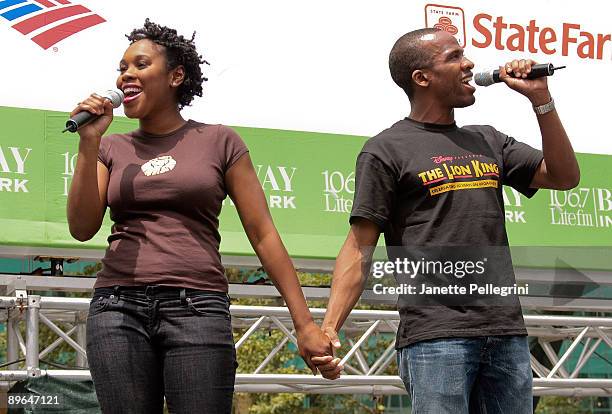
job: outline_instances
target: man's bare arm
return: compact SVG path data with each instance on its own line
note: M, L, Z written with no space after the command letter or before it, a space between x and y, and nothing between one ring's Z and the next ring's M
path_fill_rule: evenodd
M330 297L326 313L321 329L328 335L334 348L339 348L340 344L337 333L343 324L360 297L365 285L369 271L373 251L378 241L380 229L376 224L366 219L357 218L352 224L347 237L337 257L334 269ZM328 356L311 358L313 362L325 378L330 379L338 378L343 367L339 365L340 359Z

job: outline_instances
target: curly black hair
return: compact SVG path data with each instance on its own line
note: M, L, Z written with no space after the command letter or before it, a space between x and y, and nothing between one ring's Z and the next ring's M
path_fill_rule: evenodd
M172 70L181 64L185 69L185 75L184 80L178 89L178 100L179 110L190 104L195 96L202 96L203 92L202 86L204 82L208 80L202 73L200 66L202 63L210 64L198 54L194 42L195 30L190 40L177 34L177 30L151 22L149 18L146 18L144 26L133 30L130 34L126 35L131 44L137 41L147 39L165 48L168 70Z

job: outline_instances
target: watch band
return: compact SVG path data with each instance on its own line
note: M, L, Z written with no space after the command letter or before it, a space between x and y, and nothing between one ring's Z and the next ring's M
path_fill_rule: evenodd
M551 98L550 102L547 103L539 106L533 106L534 112L539 115L542 115L547 113L550 112L555 109L555 106L554 99Z

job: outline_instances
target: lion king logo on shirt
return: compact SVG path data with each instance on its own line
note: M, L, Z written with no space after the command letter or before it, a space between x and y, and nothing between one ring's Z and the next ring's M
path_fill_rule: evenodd
M431 196L436 195L450 191L490 187L497 188L500 173L498 165L493 162L484 162L477 159L484 156L478 154L470 154L461 156L438 156L430 157L435 164L441 164L441 167L420 172L417 175L428 188ZM458 161L458 165L450 165L453 161ZM446 181L447 182L434 186L431 185Z
M142 165L141 168L143 172L146 176L159 175L170 171L174 169L176 165L176 161L170 155L166 155L155 158Z

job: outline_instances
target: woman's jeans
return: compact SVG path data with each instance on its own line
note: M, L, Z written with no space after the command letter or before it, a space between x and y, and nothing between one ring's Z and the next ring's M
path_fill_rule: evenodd
M447 338L420 342L398 349L399 374L412 397L412 414L529 414L533 413L532 386L532 374L527 336L485 336L487 337Z
M225 293L151 285L140 287L108 287L95 289L87 320L87 336L86 349L91 373L98 399L103 413L139 413L154 414L163 412L164 396L170 413L231 413L235 376L237 365L229 311L229 298Z

